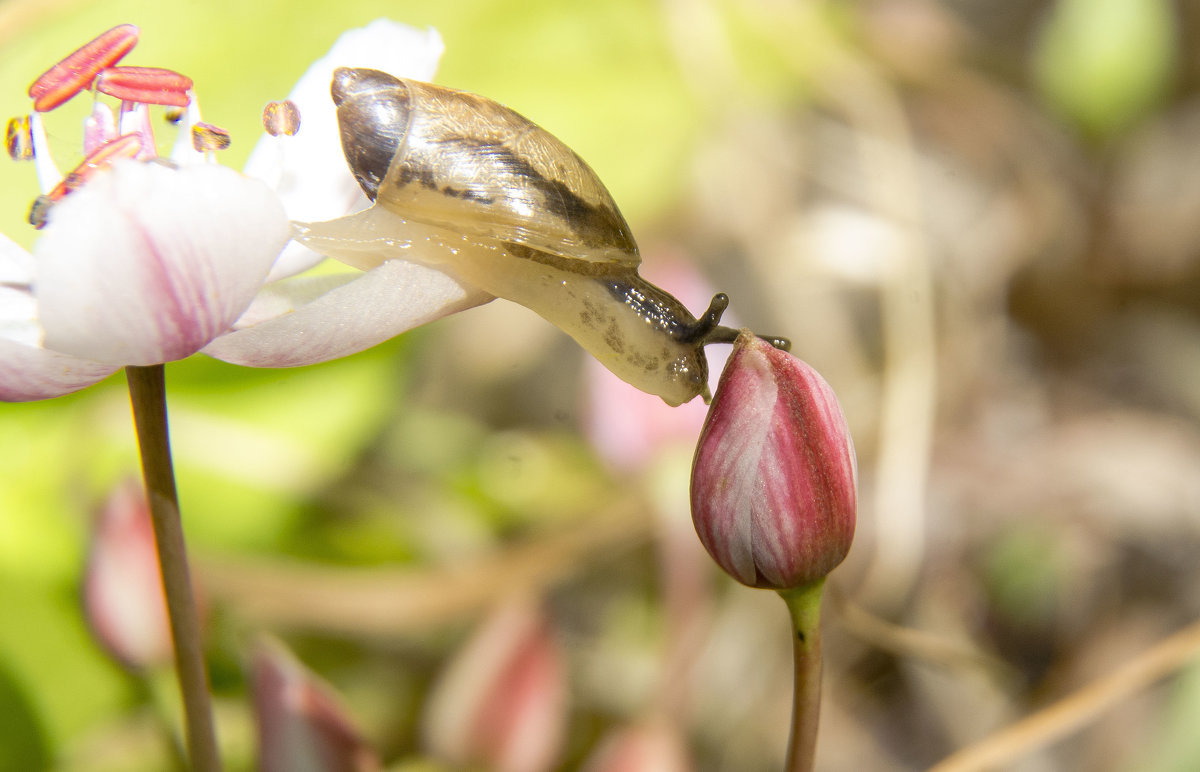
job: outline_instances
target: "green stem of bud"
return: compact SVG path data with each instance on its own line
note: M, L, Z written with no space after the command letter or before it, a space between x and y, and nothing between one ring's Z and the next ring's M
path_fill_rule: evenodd
M813 769L820 709L822 664L820 622L820 607L825 579L822 578L798 588L778 591L788 608L793 627L794 687L792 725L785 772L809 772Z

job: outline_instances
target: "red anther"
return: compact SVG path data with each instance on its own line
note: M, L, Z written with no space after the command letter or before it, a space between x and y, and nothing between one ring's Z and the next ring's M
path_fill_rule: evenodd
M187 93L193 86L193 80L172 70L150 67L114 67L102 71L96 76L95 87L97 91L128 102L184 107L191 100Z
M231 143L231 136L227 130L209 123L197 122L192 128L192 140L193 148L199 152L218 151L227 149Z
M56 202L80 187L102 169L110 167L116 160L136 158L144 148L143 140L140 134L133 133L123 135L102 144L91 153L76 167L63 178L47 196L52 201Z
M139 28L131 24L123 24L108 30L60 61L44 73L30 86L28 94L34 101L34 111L45 112L59 106L90 86L97 73L113 65L127 54L137 43Z

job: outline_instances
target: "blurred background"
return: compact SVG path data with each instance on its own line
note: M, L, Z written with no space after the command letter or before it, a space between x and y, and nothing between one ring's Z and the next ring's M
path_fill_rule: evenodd
M141 43L126 62L170 67L193 77L207 119L233 132L223 163L239 168L259 134L260 113L347 29L381 16L439 30L447 45L437 81L503 101L562 138L595 168L635 229L647 274L699 311L715 290L729 292L738 322L784 336L839 392L859 453L861 509L855 549L833 576L826 622L826 696L817 768L828 770L918 770L1132 660L1200 613L1200 21L1195 0L710 0L301 2L0 1L0 105L5 118L28 112L27 84L65 53L119 22L142 27ZM562 334L525 309L498 300L341 361L295 370L247 370L199 356L167 367L172 430L185 524L205 605L212 677L230 770L251 769L254 743L246 670L251 641L269 631L339 692L352 720L390 768L416 768L430 685L491 607L514 594L538 598L565 657L569 713L556 768L577 769L611 727L667 715L699 771L779 769L786 740L791 671L784 606L770 594L734 585L712 568L690 529L687 468L704 409L698 402L675 411L613 380ZM122 377L81 393L0 411L0 769L126 770L171 768L159 725L177 710L169 676L156 666L135 675L112 660L85 621L80 597L96 512L138 465ZM1200 668L1193 666L1109 709L1078 732L1004 765L1004 770L1193 770L1200 767ZM24 220L37 188L31 165L3 162L0 230L28 248L37 236ZM77 113L51 124L52 142L77 136Z

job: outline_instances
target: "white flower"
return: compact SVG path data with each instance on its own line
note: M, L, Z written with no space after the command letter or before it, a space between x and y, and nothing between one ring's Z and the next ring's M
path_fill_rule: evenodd
M57 396L93 384L123 366L161 363L189 356L229 329L253 298L290 231L278 198L261 182L213 164L179 168L122 160L53 207L32 257L5 237L0 250L0 400L21 401Z
M278 279L264 289L232 332L205 348L205 353L236 364L271 367L293 366L330 360L369 348L405 331L491 300L491 296L439 272L412 262L391 260L369 271L317 276L296 276L326 258L299 244L291 243L272 270L270 279ZM335 110L329 92L333 71L340 66L369 67L420 80L431 79L444 47L436 30L418 30L382 18L341 36L327 55L311 65L288 97L300 108L301 130L293 137L263 137L251 155L245 171L273 184L292 220L330 220L369 206L342 155Z
M248 163L246 176L210 162L189 148L191 129L200 119L193 93L173 158L179 167L120 160L50 207L45 230L32 256L0 234L0 401L24 401L58 396L93 384L125 365L146 365L181 359L199 351L236 364L272 367L317 363L360 351L434 319L487 301L491 297L414 263L391 261L365 273L311 276L298 275L324 258L295 243L283 249L291 233L287 219L335 219L367 204L342 159L334 109L328 93L332 71L339 66L370 66L417 78L430 79L443 49L439 35L382 20L345 34L300 80L290 98L300 107L302 126L296 137L262 139ZM145 107L124 103L116 132L143 131ZM35 146L47 193L57 177L35 119ZM88 136L93 145L111 133L92 128Z

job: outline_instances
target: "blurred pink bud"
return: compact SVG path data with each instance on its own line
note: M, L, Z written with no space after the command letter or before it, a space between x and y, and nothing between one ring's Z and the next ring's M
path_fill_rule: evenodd
M95 522L83 585L83 601L86 618L95 637L110 654L126 667L140 669L169 662L172 655L172 646L149 509L141 485L131 479L119 485L105 503Z
M564 659L543 614L530 602L514 602L497 610L456 657L435 686L427 710L424 729L427 747L433 754L450 763L462 766L480 766L492 772L545 772L556 766L564 743L566 723L566 679Z
M662 724L649 724L645 725L625 727L609 733L585 763L580 772L691 772L693 767L681 738L669 727Z
M331 687L309 671L277 641L263 637L256 645L252 661L251 684L258 738L258 769L262 772L373 772L381 768L376 755L366 744L339 703Z
M600 456L613 468L622 471L637 471L654 461L664 450L673 446L692 446L703 424L706 408L702 400L694 400L673 408L666 407L661 397L646 393L622 381L596 359L588 356L585 360L586 409L585 432ZM649 281L668 290L687 307L694 310L706 308L714 292L692 265L680 256L662 254L642 265L642 275ZM719 368L717 359L709 363Z
M693 520L701 540L712 557L728 574L748 586L779 589L802 587L824 577L843 560L850 548L856 521L856 461L848 425L831 388L810 366L743 330L723 372L697 448L693 466L691 497Z

